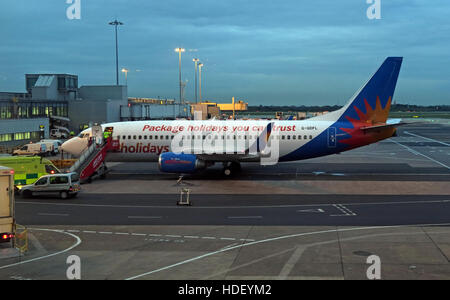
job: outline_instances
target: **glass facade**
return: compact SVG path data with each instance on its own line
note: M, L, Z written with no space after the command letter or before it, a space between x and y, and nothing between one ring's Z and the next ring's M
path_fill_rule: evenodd
M36 118L43 118L53 116L68 117L68 106L67 102L61 102L51 101L47 102L27 101L20 101L16 102L12 101L0 101L0 119L13 119Z
M0 134L0 143L3 142L19 141L26 140L35 140L39 139L41 135L41 131L35 131L31 132L11 133L4 134Z

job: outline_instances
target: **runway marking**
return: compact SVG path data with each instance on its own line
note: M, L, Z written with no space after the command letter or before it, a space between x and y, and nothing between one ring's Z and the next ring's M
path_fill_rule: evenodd
M184 238L188 238L197 239L200 237L198 236L183 236Z
M336 204L332 206L334 207L343 213L344 214L338 215L329 215L332 217L349 216L356 216L356 213L355 213L343 205L341 204Z
M74 238L75 238L76 242L71 246L61 251L47 255L27 260L3 266L0 266L0 270L3 269L32 262L44 259L51 257L68 252L80 245L82 241L79 237L71 233L66 232L59 230L50 229L34 228L29 228L30 231L36 230L37 231L47 231L52 232L61 233L69 235Z
M363 227L353 228L337 229L320 231L304 233L295 234L283 236L261 240L230 247L222 249L208 253L170 265L154 270L126 278L125 280L132 280L136 279L166 270L182 265L202 259L211 256L228 251L243 247L253 246L258 244L276 241L284 239L301 237L305 236L322 234L336 232L360 231L363 230L374 230L394 228L420 227L431 226L446 226L450 225L450 223L443 223L441 224L427 224L405 225L386 226L372 227Z
M295 212L299 212L314 213L322 213L326 212L324 210L319 208L320 209L310 209L302 210L298 210Z
M450 144L433 139L422 136L412 133L408 132L409 131L404 131L405 134L406 132L406 134L421 138L431 141L447 146L450 146Z
M131 233L131 235L136 236L145 236L148 234L136 233Z
M229 219L261 219L264 217L260 216L228 216Z
M114 233L112 232L97 232L100 234L106 234L110 235Z
M129 219L160 219L163 217L161 216L128 216Z
M388 202L378 202L356 203L358 202L350 203L339 203L305 204L279 205L271 205L237 206L198 206L190 207L189 210L196 209L225 209L248 208L287 208L319 206L332 206L333 204L354 205L365 205L369 204L373 205L386 204L411 204L416 203L420 204L429 203L435 203L450 202L450 198L445 200L426 200L410 201ZM93 207L91 206L99 207L122 208L120 207L133 208L146 208L151 209L155 208L168 209L180 209L179 207L165 206L136 206L128 205L130 206L116 205L101 205L79 204L57 203L30 202L29 202L16 202L16 204L29 204L52 205L65 205L85 207ZM440 174L442 175L449 176L449 174Z
M119 232L115 232L116 235L130 235L130 233Z
M412 153L418 155L420 155L442 166L448 169L450 169L450 167L438 161L423 154L415 150L411 149L411 148L400 143L396 141L391 139L390 141L391 141L405 148Z
M65 217L69 216L69 214L65 214L51 213L38 213L38 215L45 216L60 216Z

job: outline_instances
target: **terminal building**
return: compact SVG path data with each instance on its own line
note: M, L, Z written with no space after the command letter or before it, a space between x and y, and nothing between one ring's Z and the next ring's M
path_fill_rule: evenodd
M70 74L25 74L26 92L21 93L13 92L0 92L0 152L31 142L37 141L43 138L49 138L52 129L57 129L76 134L96 123L100 124L113 122L137 120L191 118L190 105L175 103L175 100L165 100L146 98L128 98L127 86L119 85L96 85L78 86L78 76Z

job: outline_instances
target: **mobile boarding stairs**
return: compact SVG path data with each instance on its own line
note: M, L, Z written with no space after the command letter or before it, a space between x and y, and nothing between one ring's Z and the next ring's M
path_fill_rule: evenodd
M98 176L103 177L107 174L107 168L105 164L105 160L108 152L114 152L118 150L120 146L119 140L114 140L110 137L100 144L95 143L95 141L86 149L75 163L70 167L69 171L78 173L80 178L80 182L91 182L93 178Z

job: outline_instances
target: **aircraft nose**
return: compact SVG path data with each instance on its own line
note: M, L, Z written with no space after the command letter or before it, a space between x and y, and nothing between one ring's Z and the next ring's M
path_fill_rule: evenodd
M64 152L69 153L76 156L79 156L84 149L82 141L79 140L82 140L78 137L74 137L64 142L61 146L61 148Z

